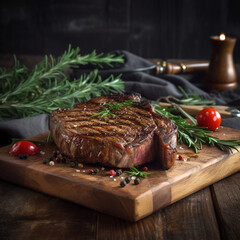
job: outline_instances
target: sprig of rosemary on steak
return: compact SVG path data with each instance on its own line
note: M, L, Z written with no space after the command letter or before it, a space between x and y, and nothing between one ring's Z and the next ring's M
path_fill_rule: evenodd
M147 174L148 175L151 173L146 172L142 172L137 169L134 167L129 167L131 171L125 171L123 172L129 174L130 177L134 176L139 177L145 178Z
M187 123L185 118L182 117L177 115L172 114L171 112L174 108L165 108L160 106L156 104L154 104L155 112L164 115L173 121L178 127L178 142L181 143L186 144L189 148L193 148L196 153L197 153L197 151L202 149L203 144L207 144L211 146L215 146L219 148L219 149L223 151L227 149L227 151L228 149L231 153L233 148L234 149L238 151L237 146L239 146L240 145L240 141L234 140L222 140L216 137L207 134L212 132L206 129L206 128Z
M126 106L130 106L136 101L132 100L126 100L126 101L119 103L111 103L107 104L107 107L104 107L103 110L98 113L95 114L90 117L101 116L102 118L106 118L110 117L115 118L119 118L118 116L111 112L114 109L118 110L123 107Z
M68 50L60 57L56 59L51 55L45 57L45 60L34 66L32 70L30 70L26 67L21 65L15 57L15 64L12 70L7 73L6 69L0 68L0 118L19 118L32 116L44 113L48 113L58 108L72 107L77 102L88 100L94 96L100 96L101 94L114 93L124 90L123 82L118 75L118 77L111 76L103 80L98 74L97 69L87 75L82 75L80 79L76 79L69 81L64 69L69 68L76 68L80 65L91 64L96 65L101 68L103 63L112 66L113 61L114 62L122 63L124 61L123 56L115 56L112 54L102 55L104 54L96 54L95 50L92 53L82 56L78 53L80 52L79 48L73 49L69 46Z

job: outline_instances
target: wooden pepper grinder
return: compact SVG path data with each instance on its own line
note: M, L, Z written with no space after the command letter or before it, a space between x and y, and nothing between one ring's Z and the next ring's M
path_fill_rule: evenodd
M212 54L209 67L206 78L206 87L208 91L215 91L219 92L231 89L237 88L237 77L233 59L233 50L236 42L236 38L228 37L223 34L219 36L211 36L210 38L212 50Z

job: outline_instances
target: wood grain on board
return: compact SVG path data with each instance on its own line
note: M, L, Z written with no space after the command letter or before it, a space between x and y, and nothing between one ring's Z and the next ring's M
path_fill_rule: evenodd
M54 196L65 199L101 212L131 221L136 221L149 215L161 208L165 207L207 186L240 170L240 153L235 151L232 155L228 152L223 152L216 148L204 146L204 148L196 154L185 146L179 145L178 151L186 161L178 160L172 168L166 171L162 171L152 164L149 165L149 172L152 173L137 186L132 183L123 188L120 187L120 177L115 177L116 181L109 177L108 170L101 170L99 174L95 175L88 174L88 170L96 166L85 165L80 169L80 173L76 172L76 168L70 168L68 164L55 164L54 166L44 165L42 162L43 158L48 159L57 148L53 143L42 143L39 149L46 153L32 156L25 160L21 160L8 154L9 146L4 147L0 149L0 167L2 170L1 179L8 181ZM223 139L240 139L240 131L233 129L221 127L221 128L213 134ZM33 137L32 139L37 140L46 141L47 133Z

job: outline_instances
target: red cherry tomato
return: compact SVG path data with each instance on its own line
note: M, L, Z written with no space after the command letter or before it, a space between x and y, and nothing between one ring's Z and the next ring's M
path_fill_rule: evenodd
M33 155L39 153L39 149L34 143L27 141L22 140L24 141L19 141L14 144L11 148L9 152L11 154L15 156L19 156L21 154Z
M220 126L221 122L221 114L220 116L219 112L212 108L205 108L199 112L197 116L197 120L198 126L203 127L207 127L209 131L214 131Z

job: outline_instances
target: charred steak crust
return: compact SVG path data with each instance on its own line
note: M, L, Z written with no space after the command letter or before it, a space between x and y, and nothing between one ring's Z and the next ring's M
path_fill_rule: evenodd
M51 114L50 123L50 129L53 140L61 151L67 156L80 162L90 163L94 164L98 163L102 165L123 168L140 165L152 161L156 159L160 161L162 168L167 169L173 165L176 157L177 135L177 127L172 121L164 116L155 113L149 102L140 102L141 98L140 95L135 95L114 94L93 98L85 103L76 104L73 109L60 109L56 110ZM99 116L91 117L104 109L110 103L121 103L131 99L134 100L131 106L124 106L119 109L114 109L110 111L118 117L112 118L105 118Z

